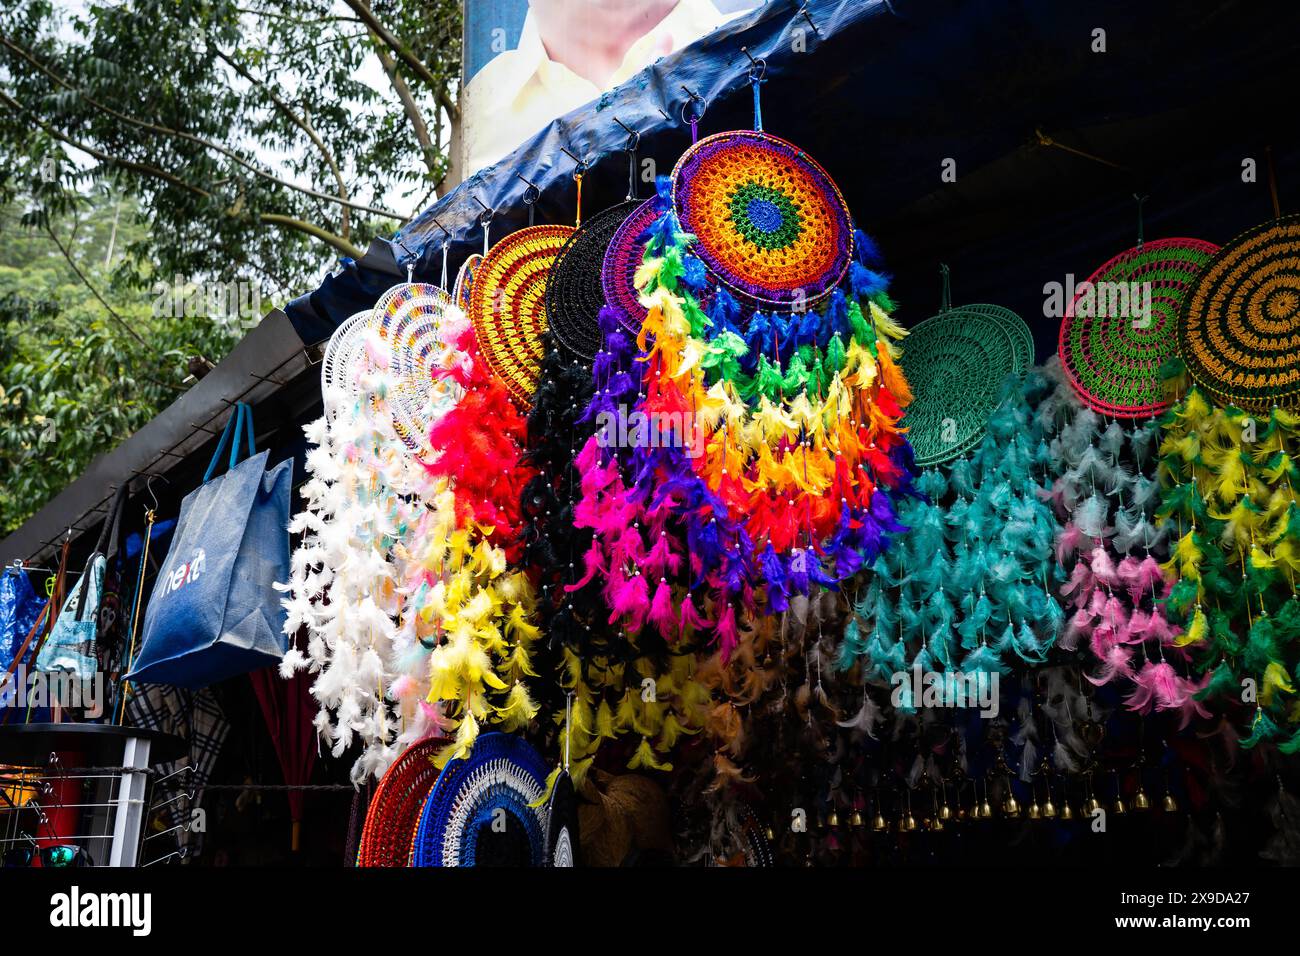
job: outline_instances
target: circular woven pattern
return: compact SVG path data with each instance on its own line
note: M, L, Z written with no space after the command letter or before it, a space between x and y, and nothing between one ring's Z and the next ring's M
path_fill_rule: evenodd
M1058 352L1067 377L1082 400L1097 410L1116 417L1131 418L1154 414L1167 407L1159 374L1160 366L1176 353L1177 339L1175 332L1179 311L1193 283L1217 250L1213 244L1194 239L1177 238L1153 241L1124 252L1109 260L1080 285L1061 326Z
M540 866L546 865L546 838L541 815L529 805L538 801L543 793L546 770L538 753L522 739L501 733L480 734L467 758L449 760L426 799L415 835L412 861L415 866L465 866L498 864Z
M327 343L322 360L322 396L325 415L331 421L337 417L345 404L350 404L361 391L357 377L364 354L365 335L371 326L373 311L367 310L352 315L337 327Z
M1016 370L1016 346L1000 321L990 315L953 308L926 320L909 331L900 362L914 396L903 420L919 466L935 466L958 457L981 441L1005 376Z
M852 223L844 200L828 174L802 150L779 138L757 131L719 133L699 141L682 156L673 172L673 202L684 230L697 238L691 249L722 284L761 303L780 306L814 303L834 289L848 270L852 253Z
M577 799L571 778L566 771L560 770L546 807L546 858L548 867L576 867L576 851L579 837Z
M602 279L602 269L606 253L612 239L639 203L633 200L606 209L587 219L568 239L549 273L545 294L545 309L550 329L559 343L582 359L593 360L602 343L597 317L606 300Z
M421 283L410 283L397 286L382 297L374 308L374 322L381 338L388 346L389 385L385 397L391 412L394 429L405 446L417 455L432 456L436 453L429 442L430 427L461 397L461 388L448 378L433 379L432 370L445 364L448 351L441 338L442 325L456 308L448 294L437 286Z
M1291 408L1300 406L1300 216L1288 216L1253 228L1225 245L1202 273L1184 302L1179 318L1179 349L1193 379L1224 404L1232 404L1250 411L1269 411L1274 405Z
M742 809L742 843L747 867L772 867L776 865L772 848L760 823L749 804L745 804Z
M423 741L411 747L392 764L379 783L369 806L358 852L357 867L404 867L410 865L414 835L425 801L440 773L433 763L441 742Z
M483 260L483 255L475 253L469 256L462 265L457 275L452 294L452 298L461 309L468 313L475 276Z
M998 305L981 303L958 306L960 311L982 315L991 318L1001 326L1011 339L1014 353L1014 372L1019 375L1034 365L1034 343L1032 333L1025 321L1015 312Z
M473 276L469 313L476 332L478 345L488 366L522 408L528 409L540 372L540 363L545 353L542 337L548 327L544 299L548 274L563 245L574 231L571 226L544 225L524 228L508 236L491 249Z
M624 221L615 232L608 245L602 267L602 284L606 303L617 310L621 323L631 332L638 333L647 314L646 308L641 305L633 277L643 261L645 245L645 233L659 216L655 200L647 200L639 205Z

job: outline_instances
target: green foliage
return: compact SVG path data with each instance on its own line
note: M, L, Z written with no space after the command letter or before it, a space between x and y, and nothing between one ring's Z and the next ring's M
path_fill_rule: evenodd
M194 318L155 317L148 291L112 290L105 263L109 247L138 242L145 231L131 202L103 195L49 224L81 270L117 314L148 344L142 344L113 319L42 228L19 225L19 209L0 207L0 446L0 535L8 534L84 470L95 456L113 448L173 401L186 386L187 360L191 355L223 356L240 332L233 324Z
M390 234L425 205L446 174L460 52L460 9L457 0L384 0L370 6L355 0L129 0L72 5L30 0L0 14L0 200L31 198L33 219L66 214L68 197L104 181L137 199L150 225L126 250L131 269L119 269L118 282L158 275L264 280L282 295L299 292L342 255L357 255L374 235ZM384 43L360 16L371 11L399 46Z
M372 236L387 235L427 204L444 179L457 111L461 21L459 0L89 0L85 3L26 0L0 9L0 535L11 531L102 453L125 439L184 391L189 356L220 360L242 330L221 322L156 314L156 287L254 283L261 302L284 301L313 287L341 255L359 255Z

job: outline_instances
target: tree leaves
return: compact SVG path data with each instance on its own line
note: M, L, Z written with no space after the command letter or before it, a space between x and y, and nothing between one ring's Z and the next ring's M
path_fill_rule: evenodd
M155 416L183 392L187 357L196 353L219 359L233 343L236 331L224 324L203 319L154 315L151 298L141 290L113 290L104 269L104 256L115 217L118 222L118 246L142 236L144 227L134 221L134 207L117 197L98 194L74 217L53 219L51 226L76 255L78 266L116 312L155 347L149 351L108 316L104 308L42 231L21 229L15 207L0 209L0 346L0 475L0 536L10 532L85 469L95 456L111 449Z
M27 193L33 225L68 212L67 193L106 181L137 198L151 226L133 246L137 285L147 275L230 278L272 277L285 297L313 284L340 254L355 254L374 235L392 234L445 174L451 127L448 111L459 76L460 14L456 0L386 0L371 7L381 26L420 56L420 71L399 60L396 80L378 65L379 36L343 7L324 0L132 0L62 15L47 0L35 0L0 17L0 202ZM430 158L417 140L416 129L428 129L435 146ZM410 93L404 106L396 85Z

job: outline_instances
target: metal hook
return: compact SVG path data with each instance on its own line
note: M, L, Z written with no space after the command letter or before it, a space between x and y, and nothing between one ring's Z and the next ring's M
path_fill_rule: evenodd
M448 242L452 239L451 235L436 217L431 217L431 221L444 233Z
M188 847L182 847L181 849L172 852L164 856L143 865L141 868L147 868L147 867L163 863L174 857L181 859L185 859L188 854Z
M155 478L162 478L166 484L170 484L170 481L165 476L154 474L150 474L146 476L146 491L149 495L153 504L152 510L156 513L159 509L159 503L152 489L152 480Z
M619 119L616 115L613 119L628 135L628 140L624 150L631 152L635 151L639 145L640 139L640 132L630 127Z
M699 122L703 115L703 108L693 117L687 112L692 102L703 104L704 102L699 95L683 84L680 88L686 93L689 98L687 102L683 104L682 111L682 122L689 125Z
M762 81L765 76L767 66L765 60L761 58L756 59L748 50L747 46L742 46L741 51L750 62L751 66L750 71L750 78Z
M394 236L394 240L402 251L408 256L412 255L412 252L406 244L400 233Z
M580 159L566 148L561 145L560 150L573 161L577 167L576 174L583 174L590 168L586 160Z
M1138 213L1138 232L1137 247L1140 251L1144 245L1144 229L1143 208L1145 203L1149 197L1147 194L1140 194L1134 193L1133 197L1137 203Z
M480 224L485 226L492 221L494 214L494 210L483 203L481 199L475 194L471 194L471 198L485 211L479 217Z
M540 198L541 192L540 188L533 182L525 177L517 171L515 173L516 177L526 184L527 188L523 194L522 199L525 204L532 205L536 203Z
M801 5L795 15L801 15L806 20L816 36L820 37L820 33L808 9L806 0Z

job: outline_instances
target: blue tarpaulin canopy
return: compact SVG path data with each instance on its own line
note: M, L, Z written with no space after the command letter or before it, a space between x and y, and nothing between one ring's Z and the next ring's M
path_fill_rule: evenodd
M406 273L399 264L417 257L417 275L436 282L445 243L452 271L483 244L483 207L492 210L491 235L495 240L528 223L527 182L542 190L534 211L538 223L574 220L574 164L564 149L593 165L582 190L587 212L624 199L627 189L626 125L640 132L639 155L667 174L691 139L682 113L703 108L700 134L753 126L749 53L765 60L764 128L805 148L835 177L860 225L878 239L892 269L905 325L927 318L939 305L939 262L951 265L954 301L992 301L1019 310L1035 330L1040 360L1055 348L1056 320L1043 317L1044 283L1085 278L1097 265L1137 240L1137 194L1145 194L1145 237L1190 235L1221 243L1271 215L1266 149L1270 147L1284 201L1300 170L1295 123L1272 102L1298 86L1300 63L1283 41L1300 25L1300 4L1261 4L1244 0L1099 0L1085 4L1029 0L775 0L677 53L662 59L598 101L559 118L503 161L470 177L404 228L393 242L376 242L361 263L351 263L286 310L305 341L318 340ZM1243 182L1243 162L1255 161L1255 182ZM941 180L946 159L956 181Z

